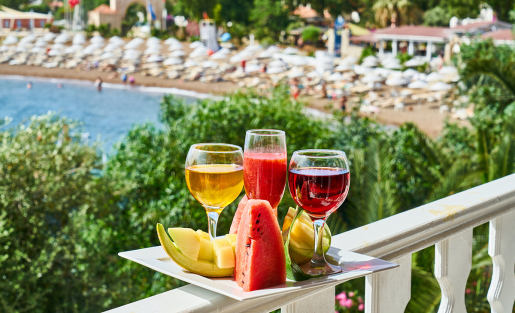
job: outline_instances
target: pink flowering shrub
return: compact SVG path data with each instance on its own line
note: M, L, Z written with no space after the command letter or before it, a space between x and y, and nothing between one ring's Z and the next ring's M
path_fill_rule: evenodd
M335 313L358 313L364 311L364 302L362 297L358 295L357 291L351 291L347 293L345 291L335 296Z
M190 21L189 19L188 24L185 28L185 30L189 37L190 36L199 36L199 26L198 22L191 20Z

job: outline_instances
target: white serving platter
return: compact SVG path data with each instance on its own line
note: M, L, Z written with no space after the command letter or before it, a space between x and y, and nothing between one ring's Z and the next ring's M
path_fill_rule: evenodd
M333 258L333 260L338 260L344 272L298 282L287 280L286 283L274 287L248 292L244 292L231 277L221 278L209 278L185 271L172 260L168 256L161 246L154 247L137 250L122 252L119 253L120 256L167 275L240 301L283 293L297 290L310 288L336 282L342 282L392 268L398 267L398 264L393 263L361 254L340 250L333 247L326 254Z

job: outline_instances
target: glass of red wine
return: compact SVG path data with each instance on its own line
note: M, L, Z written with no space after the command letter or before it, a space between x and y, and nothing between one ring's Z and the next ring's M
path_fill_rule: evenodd
M313 221L314 231L314 251L313 256L308 268L303 268L307 273L315 275L341 272L341 267L330 264L325 260L322 243L323 233L325 222L329 215L338 209L345 200L348 193L350 182L350 176L347 158L344 152L336 150L318 150L312 149L295 151L291 159L288 180L290 192L295 202L306 211Z

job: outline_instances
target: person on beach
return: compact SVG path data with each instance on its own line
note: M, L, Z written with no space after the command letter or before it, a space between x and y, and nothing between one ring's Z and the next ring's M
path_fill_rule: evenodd
M102 79L99 77L97 77L96 81L95 79L95 84L97 87L97 91L99 91L99 93L102 89Z
M345 93L344 93L342 97L340 98L339 102L341 110L345 113L346 111L347 97Z
M125 84L127 81L127 76L124 72L121 76L121 81Z
M57 88L60 89L64 86L60 83L58 85L57 83Z
M32 87L32 83L30 82L28 83L27 83L26 87L27 89L31 89Z
M135 83L135 78L133 76L129 76L128 80L129 78L129 83L132 85L136 84Z

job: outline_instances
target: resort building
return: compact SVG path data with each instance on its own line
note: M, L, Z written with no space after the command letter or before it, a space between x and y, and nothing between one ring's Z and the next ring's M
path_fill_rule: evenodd
M31 12L23 12L8 8L4 6L0 6L0 32L18 30L16 31L25 30L43 29L45 24L53 22L53 17L50 13L46 14Z

